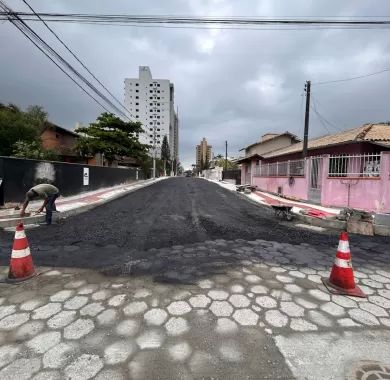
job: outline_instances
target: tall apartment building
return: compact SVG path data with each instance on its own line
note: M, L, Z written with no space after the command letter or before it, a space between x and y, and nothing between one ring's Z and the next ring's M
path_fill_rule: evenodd
M178 117L175 111L174 102L174 86L168 79L153 79L151 71L148 66L139 66L139 78L126 78L124 87L125 93L125 106L132 114L135 119L141 122L144 132L139 135L139 141L150 146L150 156L155 151L157 157L161 157L161 147L164 136L167 136L170 148L172 159L178 159Z
M206 162L210 162L212 158L212 146L208 145L206 138L203 138L199 145L196 146L196 164L198 169L202 169L202 167Z

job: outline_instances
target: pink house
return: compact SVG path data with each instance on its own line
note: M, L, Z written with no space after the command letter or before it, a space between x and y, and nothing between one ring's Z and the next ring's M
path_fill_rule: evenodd
M308 144L308 158L302 159L303 142L292 143L284 147L260 154L254 155L248 155L238 160L241 165L242 184L256 185L261 190L285 195L290 197L313 202L324 206L349 207L377 212L390 213L390 123L380 123L376 124L366 124L360 127L310 140Z

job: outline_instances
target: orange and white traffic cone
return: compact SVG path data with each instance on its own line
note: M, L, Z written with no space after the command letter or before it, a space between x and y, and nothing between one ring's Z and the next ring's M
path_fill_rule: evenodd
M349 245L348 236L347 232L341 232L340 237L339 244L334 264L329 279L321 278L324 284L330 292L336 294L353 296L365 298L366 296L360 288L355 283L351 259L351 255Z
M20 282L28 279L36 275L36 274L27 238L25 234L23 223L20 223L16 228L15 235L11 257L8 277L7 282Z

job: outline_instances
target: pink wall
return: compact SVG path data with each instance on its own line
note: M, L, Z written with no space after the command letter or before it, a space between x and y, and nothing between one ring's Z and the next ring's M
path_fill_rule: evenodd
M329 178L325 175L322 180L321 203L326 206L349 207L378 212L390 212L390 154L386 152L382 154L381 165L381 173L380 178ZM328 167L328 156L324 160L324 168ZM349 192L349 206L348 203L348 190Z
M253 184L258 186L259 189L266 191L277 193L278 191L278 186L282 187L282 194L287 196L291 196L299 199L306 200L308 199L308 186L307 181L305 177L295 177L295 183L290 186L289 183L289 178L285 177L253 177Z

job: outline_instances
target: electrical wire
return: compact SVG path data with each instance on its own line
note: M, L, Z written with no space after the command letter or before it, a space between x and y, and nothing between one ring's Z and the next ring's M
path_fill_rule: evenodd
M82 75L48 44L32 29L21 19L16 15L13 16L17 18L13 20L10 16L9 21L21 31L24 31L24 35L26 36L26 34L30 36L29 41L35 40L34 46L37 46L37 43L41 47L40 51L45 51L46 56L50 55L56 59L58 61L75 75L79 79L85 83L89 88L103 100L113 109L119 114L130 120L128 116L116 106L90 82ZM0 1L0 7L5 10L7 10L7 13L12 15L13 13L11 9L1 0ZM102 107L106 110L108 108ZM98 104L101 105L100 101Z
M58 35L37 13L30 5L26 0L22 0L27 6L46 27L66 49L82 66L112 97L123 109L129 113L129 115L135 118L131 113L121 102L115 95L113 95L111 91L92 73L88 68L76 55L63 41Z
M334 124L332 123L323 116L318 110L318 103L315 97L311 93L311 98L313 102L314 109L312 110L315 112L319 119L323 121L333 128L339 132L343 131L342 130ZM328 131L330 133L328 129L325 127Z

